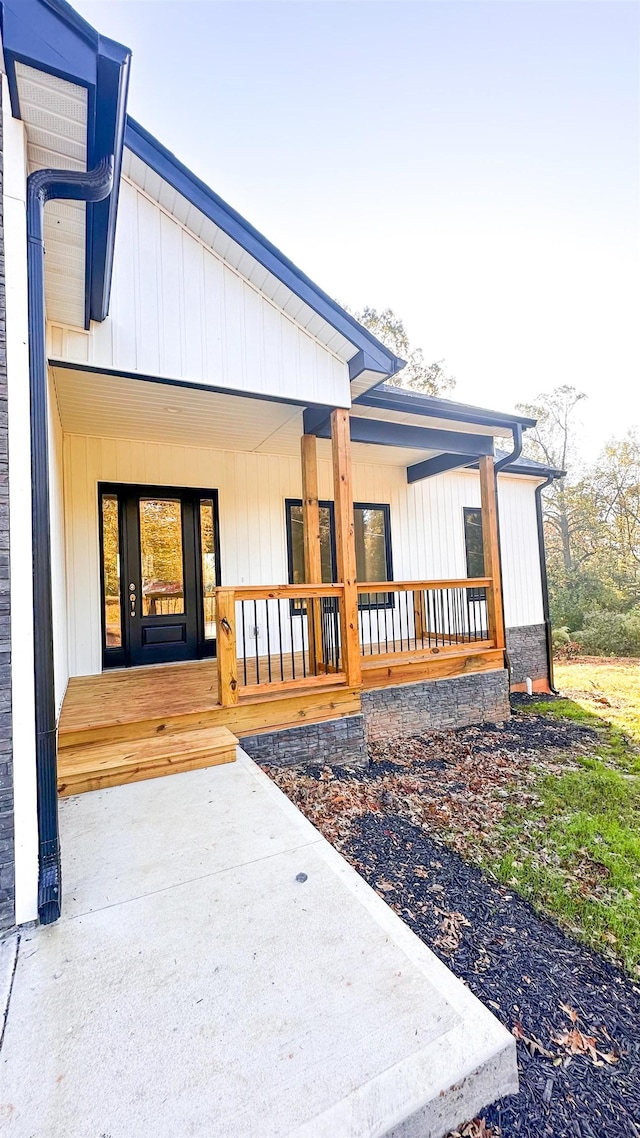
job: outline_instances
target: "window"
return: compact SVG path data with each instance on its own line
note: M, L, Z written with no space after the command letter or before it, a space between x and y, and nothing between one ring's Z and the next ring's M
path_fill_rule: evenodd
M354 519L357 580L364 583L390 580L389 516L389 506L356 505L354 509Z
M370 582L392 580L390 525L390 510L388 505L356 503L354 507L354 520L357 580ZM291 584L304 584L304 568L303 517L301 500L286 500L289 580ZM322 583L336 582L336 568L334 508L332 502L320 502L320 534L322 577ZM381 603L387 604L387 594L379 594ZM361 607L371 607L368 603L360 602Z
M484 565L484 554L481 510L473 508L464 508L464 521L467 576L471 578L481 577L485 576Z
M464 508L464 524L466 559L467 577L474 578L485 576L484 554L482 524L482 514L480 509L472 508ZM481 600L486 596L484 588L468 589L468 599L472 601Z
M303 521L302 501L297 500L286 500L289 582L296 585L305 583L304 558ZM332 502L319 502L319 509L322 584L335 582L336 570L335 542L334 533L334 511Z
M101 499L102 527L102 570L104 617L104 635L106 648L121 648L122 642L120 540L119 509L117 496L110 494L102 494Z

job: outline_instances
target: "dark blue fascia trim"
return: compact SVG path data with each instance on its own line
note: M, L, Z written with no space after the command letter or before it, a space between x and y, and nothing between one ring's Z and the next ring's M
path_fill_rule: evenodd
M514 424L520 424L524 429L535 426L536 420L526 417L493 411L442 398L404 390L390 386L381 385L355 398L354 402L384 410L392 410L431 417L443 418L485 426L501 426L512 428Z
M102 36L63 0L0 0L0 12L5 60L14 117L21 117L14 64L19 62L86 88L88 93L87 162L89 168L96 167L104 158L113 157L114 171L114 188L108 198L98 203L88 203L86 218L85 328L91 319L102 321L107 314L111 280L126 107L130 54L129 48Z
M125 144L131 151L207 217L357 348L363 356L357 375L364 369L364 354L369 359L368 369L388 377L395 375L405 364L320 288L276 247L184 165L167 149L138 123L128 116L125 134Z
M462 454L471 462L481 455L493 454L493 439L489 436L421 427L369 418L357 418L350 414L350 436L353 443L396 446ZM303 421L305 434L313 434L321 438L331 438L330 421L325 410L313 411L304 412Z
M361 374L366 371L381 374L381 369L378 363L370 353L360 350L356 354L349 362L349 375L350 381L354 380ZM399 361L403 367L406 361Z
M407 467L407 480L409 484L455 469L468 466L478 461L476 455L469 455L445 453Z
M95 82L95 60L98 35L68 4L50 0L2 0L1 13L3 47L12 93L12 110L15 117L20 117L15 80L15 62L17 61L80 85L88 86Z
M114 176L113 189L109 197L99 202L87 204L87 243L88 266L85 315L85 324L88 329L90 320L103 321L108 314L114 255L117 213L123 152L130 64L130 53L119 45L101 38L101 49L97 59L96 109L93 143L89 148L88 167L95 167L108 155L114 155Z

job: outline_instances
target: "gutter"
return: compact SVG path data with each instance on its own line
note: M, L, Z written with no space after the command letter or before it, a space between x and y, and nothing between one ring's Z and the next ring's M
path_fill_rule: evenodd
M39 844L38 913L42 925L59 919L61 908L61 876L57 787L57 760L51 581L50 503L49 498L47 381L43 232L44 208L47 201L58 199L96 202L104 200L113 190L113 156L102 160L94 169L84 172L44 169L32 173L27 180L27 265L32 498L34 667L37 802Z
M504 620L505 607L504 602L504 586L502 568L502 555L499 501L497 479L499 472L519 458L522 452L523 438L523 424L515 422L512 429L513 450L494 464L496 510L498 545L498 549L500 564L500 576L501 600ZM509 679L509 689L511 688L512 666L506 644L506 620L505 623L505 640L504 659Z
M550 614L548 582L543 519L542 501L541 494L554 480L557 475L553 474L535 488L535 495L536 515L543 604L543 615L544 623L549 686L552 693L556 695L560 694L554 683L554 668L552 634Z

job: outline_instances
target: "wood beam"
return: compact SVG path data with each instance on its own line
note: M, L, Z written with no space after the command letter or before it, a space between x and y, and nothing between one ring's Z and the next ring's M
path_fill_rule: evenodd
M340 609L342 667L346 674L348 687L359 687L361 683L361 666L358 627L358 599L356 579L356 565L349 415L348 409L335 409L331 416L331 438L332 442L337 571L338 579L345 587Z
M301 438L301 455L303 510L303 535L305 584L320 584L322 579L317 460L316 436L304 434ZM314 661L316 674L325 671L323 656L321 599L316 598L307 600L309 644L310 658Z
M482 455L493 453L493 438L488 434L478 434L462 431L446 430L372 418L360 418L350 415L350 442L404 447L471 456L470 462ZM323 409L307 409L303 415L305 433L328 439L331 434L331 421Z
M506 645L501 582L501 570L498 531L498 524L496 482L493 456L481 456L479 463L484 561L485 575L491 578L491 583L487 588L487 608L489 635L498 649L504 649Z
M467 466L478 461L478 455L443 453L407 467L407 482L410 484L450 470Z

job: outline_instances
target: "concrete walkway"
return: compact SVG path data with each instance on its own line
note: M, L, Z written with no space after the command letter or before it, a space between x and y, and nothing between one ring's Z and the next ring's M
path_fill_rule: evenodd
M516 1089L515 1044L511 1036L423 945L241 751L237 763L81 795L61 802L65 916L54 926L21 932L0 1061L0 1132L12 1138L254 1138L438 1138L493 1099ZM0 958L0 997L13 971L12 948L7 942Z

